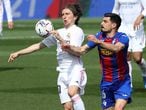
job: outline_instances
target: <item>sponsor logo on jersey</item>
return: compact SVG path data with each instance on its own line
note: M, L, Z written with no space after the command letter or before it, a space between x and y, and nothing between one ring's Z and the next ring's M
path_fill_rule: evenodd
M113 55L114 52L111 51L106 49L101 49L101 54L106 56L110 56Z

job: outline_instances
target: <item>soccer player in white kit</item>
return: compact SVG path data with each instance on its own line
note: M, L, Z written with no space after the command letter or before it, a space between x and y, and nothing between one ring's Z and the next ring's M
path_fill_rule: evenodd
M86 73L83 67L83 63L80 57L75 56L69 53L62 50L60 43L54 36L57 36L54 34L59 34L65 41L71 45L76 46L81 46L84 40L84 35L83 30L79 27L77 26L78 22L79 19L82 14L80 7L78 4L73 4L71 5L67 5L62 11L62 17L64 24L64 28L52 31L52 34L40 42L32 45L24 49L18 51L11 54L8 60L8 62L12 62L14 60L18 57L22 55L23 55L37 51L45 47L50 47L53 45L57 45L57 55L58 65L57 70L59 73L58 80L57 82L59 94L61 102L61 103L64 107L64 110L85 110L85 106L80 96L84 94L84 90L87 80L87 78Z
M118 31L123 32L124 32L129 36L129 40L128 57L128 61L130 72L129 70L131 77L131 81L132 79L132 70L131 59L133 58L134 60L138 65L142 71L142 74L144 83L144 87L146 90L146 62L142 55L143 49L145 46L145 37L143 21L144 21L144 16L146 16L146 0L115 0L115 3L112 12L115 13L119 14L122 20L121 26L120 27Z
M10 0L0 0L0 36L2 36L3 24L3 20L4 8L5 8L7 16L8 26L9 29L11 29L15 26L14 25L12 17L11 7Z

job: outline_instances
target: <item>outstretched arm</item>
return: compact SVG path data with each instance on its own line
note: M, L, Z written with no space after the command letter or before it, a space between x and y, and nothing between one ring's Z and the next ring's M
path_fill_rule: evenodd
M120 43L122 42L118 42L115 44L111 44L104 42L103 41L98 39L93 35L91 35L87 36L87 38L88 40L93 42L101 46L102 47L114 52L118 52L124 48L125 47L124 44Z
M86 44L80 47L74 46L67 44L63 44L62 47L62 49L74 55L79 56L86 54L90 49L89 48L87 44L86 46Z
M11 53L9 57L8 62L12 62L17 58L20 56L32 53L41 49L45 47L45 45L40 42L41 43L37 43L30 46L24 49L22 49L13 53Z
M51 32L51 35L52 33L54 37L58 40L59 40L59 41L61 44L63 50L68 52L74 55L79 56L80 56L88 52L89 51L89 47L86 45L84 45L80 47L71 45L67 43L66 42L59 34L58 32L54 30L54 31Z

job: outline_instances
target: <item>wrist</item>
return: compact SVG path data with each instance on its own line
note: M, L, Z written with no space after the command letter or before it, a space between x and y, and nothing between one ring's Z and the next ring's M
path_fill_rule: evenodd
M102 40L98 40L97 38L96 43L98 44L102 44L104 42Z

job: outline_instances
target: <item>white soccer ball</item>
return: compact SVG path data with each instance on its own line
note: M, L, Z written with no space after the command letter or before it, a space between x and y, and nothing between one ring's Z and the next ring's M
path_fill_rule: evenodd
M52 31L54 28L51 21L47 19L42 19L38 21L35 26L35 30L37 34L41 37L45 37L49 36L51 30Z

